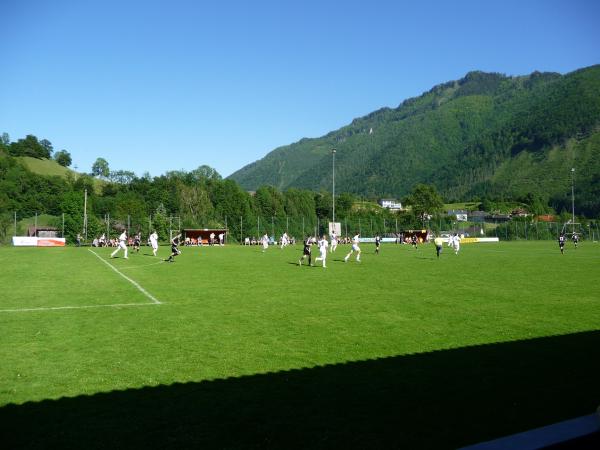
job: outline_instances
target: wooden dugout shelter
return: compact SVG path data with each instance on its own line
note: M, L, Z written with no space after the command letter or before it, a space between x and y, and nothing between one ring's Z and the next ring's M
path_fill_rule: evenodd
M412 239L412 237L416 235L419 243L423 243L427 241L428 230L422 230L405 230L402 232L404 240L406 241L408 239Z
M189 238L198 242L200 242L204 245L208 245L211 233L214 233L215 239L215 243L218 244L218 238L219 234L224 233L224 244L227 240L227 229L223 228L219 228L217 229L183 229L183 239Z

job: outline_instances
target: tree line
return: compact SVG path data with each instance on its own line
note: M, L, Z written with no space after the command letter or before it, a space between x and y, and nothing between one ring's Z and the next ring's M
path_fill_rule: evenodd
M162 239L168 238L169 230L177 227L188 228L228 228L230 239L238 240L262 234L278 235L284 231L299 238L309 234L326 232L328 223L333 217L333 199L330 192L295 188L280 189L266 184L253 191L246 191L235 181L223 178L214 168L204 165L190 171L170 171L155 177L146 174L139 176L129 171L110 171L107 160L98 157L89 174L70 173L65 176L48 176L31 173L16 155L25 156L23 149L27 147L27 157L37 148L37 158L52 158L51 144L46 140L39 140L33 135L14 143L8 142L4 136L0 143L0 239L6 239L13 224L13 213L18 212L19 217L31 217L37 214L47 214L56 217L54 225L60 229L64 226L65 236L71 240L83 230L84 194L87 190L88 238L127 227L133 232L140 231L146 235L153 229L157 230ZM413 186L409 194L400 200L410 207L409 211L396 212L378 207L375 203L376 197L364 197L348 192L337 194L335 200L335 219L342 224L342 232L354 233L361 229L382 232L424 228L428 223L446 226L443 214L444 200L433 184L417 184ZM528 193L519 198L526 210L535 214L554 213L544 198L534 193ZM500 210L505 199L497 199L483 196L479 203L479 209L492 212ZM569 216L563 206L562 216Z
M89 174L69 174L65 177L40 175L30 172L17 156L52 157L51 144L34 136L29 136L14 143L0 143L0 232L4 237L9 236L15 210L22 217L31 217L36 214L48 214L56 217L55 226L60 229L64 223L65 237L72 239L83 230L84 191L87 192L87 224L88 238L127 227L133 232L138 230L147 235L150 229L156 229L164 240L168 235L168 230L177 226L184 228L228 228L230 237L237 240L260 233L278 234L285 230L299 238L306 234L324 233L333 215L333 199L330 192L291 188L282 191L267 184L252 192L244 190L235 181L223 178L214 168L204 165L190 171L170 171L155 177L146 174L140 177L129 171L110 172L107 161L99 157ZM372 222L374 216L380 222L403 227L422 226L423 207L416 207L414 214L402 214L382 209L371 203L358 202L359 198L351 193L340 193L335 200L336 221L343 221L352 228L348 232L356 232L355 228ZM435 208L441 207L442 203L438 198Z
M46 139L39 140L35 135L29 135L15 142L11 142L8 133L4 132L0 138L0 149L7 154L11 156L24 156L42 159L48 159L52 158L59 164L64 167L69 167L72 163L71 153L64 149L55 152L52 143Z

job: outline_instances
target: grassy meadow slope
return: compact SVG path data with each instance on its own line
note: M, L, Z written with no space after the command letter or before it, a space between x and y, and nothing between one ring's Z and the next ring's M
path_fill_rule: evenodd
M73 170L66 167L62 166L52 159L42 159L25 156L23 157L17 157L17 159L23 163L27 169L34 173L49 176L72 177L76 178L79 174Z
M62 166L52 159L43 159L25 156L14 158L19 161L30 171L36 174L47 176L58 176L63 178L76 180L82 174L67 167ZM95 192L101 192L102 187L106 185L106 181L94 177L92 178Z

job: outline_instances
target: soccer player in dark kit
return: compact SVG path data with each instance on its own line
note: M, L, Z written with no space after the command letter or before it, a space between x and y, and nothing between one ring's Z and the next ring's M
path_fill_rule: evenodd
M562 233L561 233L558 239L559 246L561 254L564 254L564 247L566 239L565 235Z
M180 242L181 234L177 234L171 241L171 252L172 252L169 258L164 261L169 262L175 262L174 258L180 254L181 254L181 252L178 248L178 246Z
M575 247L576 248L577 248L579 240L579 237L577 233L573 233L572 237L572 241Z
M133 249L137 252L139 252L141 243L141 233L139 232L134 236Z
M304 240L303 254L298 263L300 267L302 265L302 261L307 257L308 257L308 265L310 266L312 265L311 254L311 247L314 241L312 236L308 236L310 237L307 237L305 241Z
M377 234L375 238L375 254L379 254L381 242L381 237Z

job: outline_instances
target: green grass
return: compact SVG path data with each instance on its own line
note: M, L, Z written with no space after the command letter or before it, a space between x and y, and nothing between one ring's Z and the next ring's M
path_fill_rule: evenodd
M452 203L444 204L443 210L445 211L454 210L465 210L470 211L477 210L480 204L479 202L460 202L458 203Z
M161 302L157 305L85 248L0 248L3 292L0 302L0 423L15 432L0 438L16 447L42 448L52 442L61 447L120 447L299 448L365 447L452 448L592 412L600 403L598 346L600 342L600 285L597 281L600 247L588 242L561 255L554 241L464 245L458 257L446 247L438 261L432 244L415 250L408 246L384 245L380 256L373 255L373 245L363 244L363 262L343 263L344 246L328 259L328 268L296 266L301 247L260 251L259 247L185 248L174 264L160 263L145 247L141 253L108 261ZM106 260L112 249L93 249ZM168 247L160 247L161 257L168 255Z

